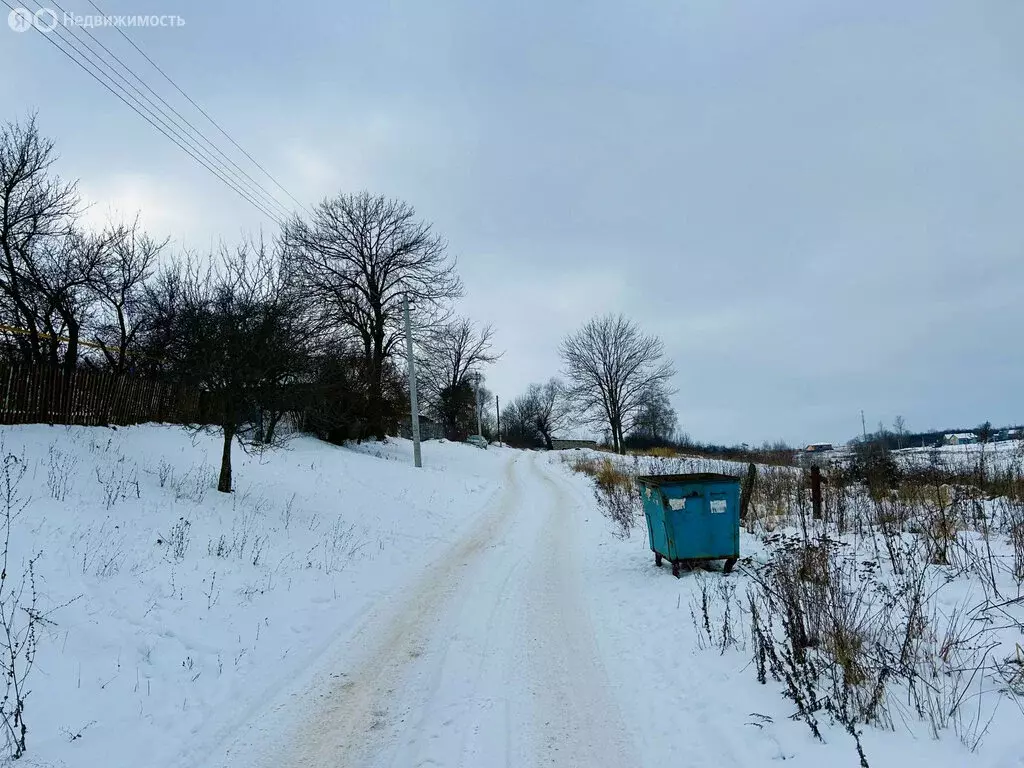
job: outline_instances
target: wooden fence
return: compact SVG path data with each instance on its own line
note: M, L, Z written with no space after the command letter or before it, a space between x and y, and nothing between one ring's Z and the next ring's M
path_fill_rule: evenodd
M201 392L181 384L97 371L77 370L68 375L58 368L16 364L0 364L0 424L40 423L86 425L129 425L150 422L161 422L178 424L197 423L201 414Z

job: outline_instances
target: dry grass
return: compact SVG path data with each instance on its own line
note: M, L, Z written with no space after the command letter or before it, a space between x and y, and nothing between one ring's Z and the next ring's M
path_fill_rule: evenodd
M597 486L603 490L612 490L616 488L624 488L632 490L634 485L632 476L617 469L612 461L608 459L604 459L599 465L596 474L594 475Z
M632 475L619 469L615 461L609 458L598 459L587 457L576 457L569 463L573 470L587 475L594 479L595 487L595 496L602 513L614 523L616 534L622 537L628 537L640 517L641 509L640 499Z
M630 455L652 456L658 458L675 458L681 455L677 449L670 447L655 447L647 449L634 451L629 451Z
M593 477L597 475L599 468L599 463L597 459L586 456L573 456L569 462L570 466L573 471Z

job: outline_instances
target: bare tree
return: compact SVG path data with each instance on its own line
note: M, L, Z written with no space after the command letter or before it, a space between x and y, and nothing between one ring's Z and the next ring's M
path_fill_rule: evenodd
M462 286L443 239L432 231L430 224L417 220L414 209L406 203L365 193L323 200L315 209L310 223L297 218L287 225L283 236L291 269L308 297L330 308L340 328L355 332L367 364L369 403L367 434L383 439L388 417L385 406L384 383L386 363L403 342L401 301L404 294L417 306L418 321L423 325L428 317L444 319L444 303L461 295Z
M184 300L186 272L179 262L173 262L156 271L153 277L144 284L139 309L142 317L137 335L137 345L139 349L138 363L149 375L169 372L174 364L174 358L167 353L175 341Z
M678 428L678 421L676 413L670 402L668 394L663 389L656 389L646 394L633 422L628 441L636 447L644 447L663 446L671 442Z
M70 256L71 250L63 240L71 236L79 202L75 185L63 181L50 171L56 159L52 142L40 136L33 115L24 124L7 123L0 130L0 317L17 332L5 331L9 349L27 362L53 362L53 336L59 313L37 290L40 276L54 277L42 263L44 254L60 263L60 256Z
M460 388L473 386L473 376L483 365L492 364L502 355L493 351L492 339L494 332L491 326L477 327L470 319L460 317L427 331L420 347L421 353L417 364L423 399L428 411L439 419L448 438L455 439L463 421L461 412L465 407L466 392L459 393Z
M77 367L83 330L91 320L96 303L95 288L116 236L114 232L108 231L97 234L82 233L73 229L60 238L50 238L24 261L26 284L45 310L39 313L38 321L44 333L40 334L41 347L47 350L44 361L54 365L61 364L67 374Z
M630 429L637 414L654 392L669 393L669 382L675 372L671 363L663 360L665 347L659 338L643 334L633 323L621 315L608 314L590 320L580 330L564 339L560 349L570 387L569 396L579 413L595 423L606 426L609 431L613 447L618 452L624 452L623 436Z
M521 396L506 404L501 414L502 436L504 443L512 447L521 448L534 448L541 447L543 443L533 424L530 411L523 405L525 396Z
M893 426L897 439L897 445L900 450L904 447L904 442L907 432L904 417L898 414L894 420Z
M117 228L113 233L109 257L102 262L93 282L93 289L100 305L100 317L95 329L94 342L100 349L109 368L116 373L123 373L131 367L138 352L137 347L145 330L146 316L146 284L153 276L157 261L168 240L158 242L141 231L136 220L132 225Z
M567 427L573 412L573 407L568 397L565 384L556 378L552 378L544 383L531 383L525 393L519 396L506 406L502 414L502 420L507 442L518 447L542 447L552 450L554 435Z
M553 438L555 433L565 428L572 409L566 394L565 386L558 379L552 378L543 384L529 384L526 394L517 399L516 404L520 414L538 437L545 448L549 450L553 449Z
M216 267L201 273L194 264L183 267L177 306L172 310L164 353L177 374L208 392L208 421L223 430L223 448L218 490L229 493L232 488L231 447L236 439L244 448L263 447L268 443L268 430L260 419L267 405L279 403L282 389L305 372L309 360L306 331L297 294L284 281L279 261L261 242L240 246L235 253L222 252Z

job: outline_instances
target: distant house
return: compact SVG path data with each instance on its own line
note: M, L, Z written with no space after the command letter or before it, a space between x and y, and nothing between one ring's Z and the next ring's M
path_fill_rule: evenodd
M835 450L833 444L829 443L813 443L807 445L804 449L796 454L798 464L803 467L823 466L828 462L828 458L827 454Z
M804 450L805 453L814 453L832 451L834 450L834 446L829 443L814 443L806 446Z
M948 433L943 436L943 444L949 446L975 444L979 441L977 435L972 432L967 433Z
M562 439L552 438L552 446L554 450L561 450L577 448L596 448L598 443L594 440Z
M419 420L420 440L440 439L444 437L444 433L442 425L434 420L426 416L421 414ZM407 416L399 423L399 436L408 439L412 438L411 416Z
M1024 439L1024 431L1019 428L1012 428L1010 429L1006 429L996 432L992 440L998 442Z

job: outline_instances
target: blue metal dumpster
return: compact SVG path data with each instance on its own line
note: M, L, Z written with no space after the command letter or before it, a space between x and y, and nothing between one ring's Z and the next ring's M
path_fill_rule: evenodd
M740 479L730 475L711 473L640 476L636 478L643 504L651 548L655 555L655 564L660 566L663 558L672 563L672 573L678 577L682 566L690 567L700 561L725 559L725 572L729 573L739 556L739 513Z

